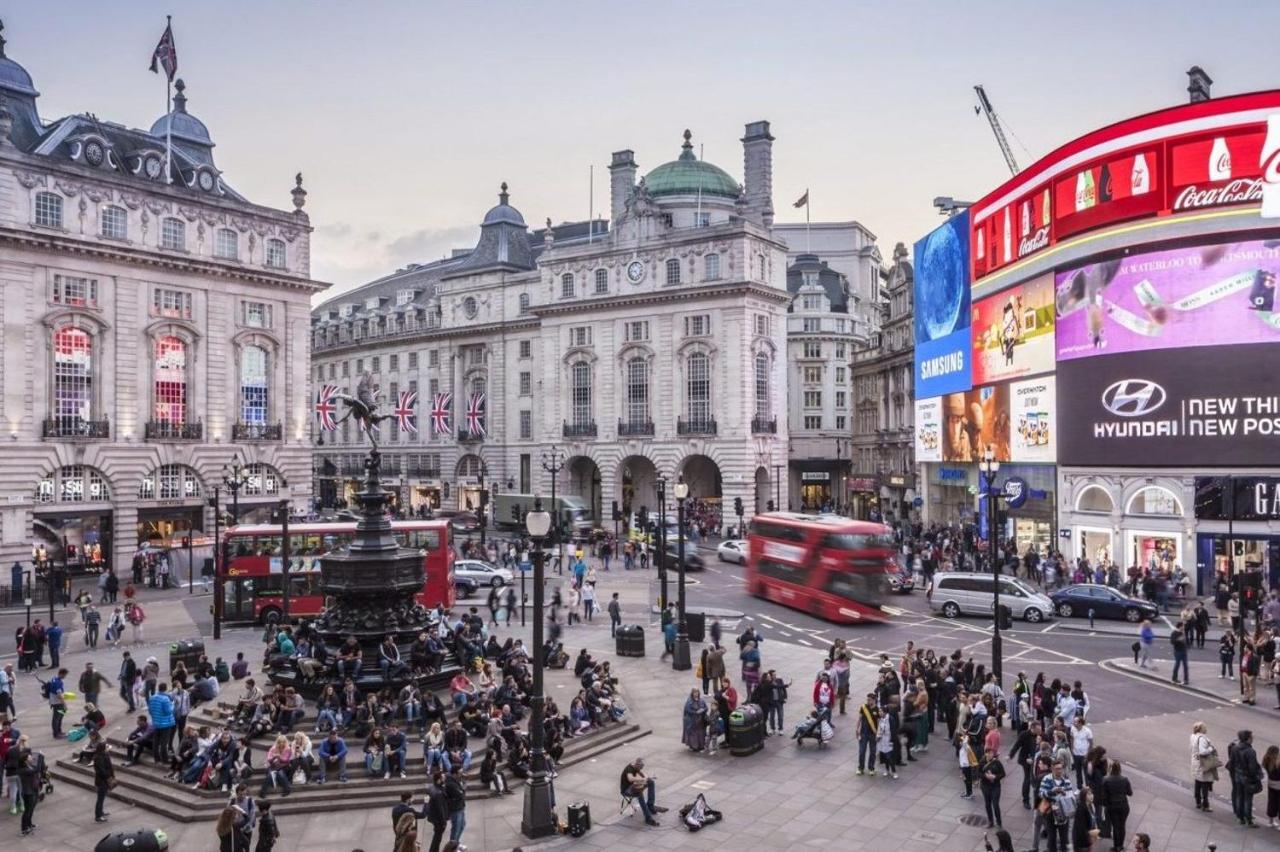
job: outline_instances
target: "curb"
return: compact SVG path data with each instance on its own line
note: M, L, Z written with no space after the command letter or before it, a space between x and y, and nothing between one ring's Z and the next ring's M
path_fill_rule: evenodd
M1099 663L1103 668L1120 673L1136 676L1154 682L1171 686L1179 686L1181 689L1236 706L1244 709L1267 713L1267 709L1262 706L1244 704L1238 697L1228 698L1203 688L1175 684L1170 680L1163 677L1140 670L1136 670L1118 665L1113 661L1118 658L1104 660Z

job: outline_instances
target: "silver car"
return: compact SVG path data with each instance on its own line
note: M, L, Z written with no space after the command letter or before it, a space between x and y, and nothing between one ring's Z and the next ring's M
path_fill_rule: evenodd
M746 540L734 539L722 541L717 548L717 555L720 561L745 564L747 556L748 546Z
M931 609L948 618L955 618L963 614L984 615L990 617L994 608L994 578L992 574L980 572L943 572L935 574L930 604ZM1009 608L1012 618L1037 623L1053 617L1055 609L1052 601L1044 594L1015 577L1001 576L1000 603Z
M468 559L462 559L454 562L454 575L474 580L482 587L489 586L499 588L514 581L513 574L509 569L493 565L484 561Z

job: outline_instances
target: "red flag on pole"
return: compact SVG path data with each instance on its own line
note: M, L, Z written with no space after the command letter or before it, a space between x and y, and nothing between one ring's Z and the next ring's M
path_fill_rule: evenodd
M176 75L177 65L176 47L171 25L171 16L165 30L153 53L151 60L150 69L152 73L159 73L159 68L163 67L167 78L171 83Z

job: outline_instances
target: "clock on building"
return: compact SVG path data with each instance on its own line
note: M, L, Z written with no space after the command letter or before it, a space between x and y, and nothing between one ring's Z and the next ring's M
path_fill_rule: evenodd
M157 156L153 155L146 158L144 167L148 177L155 179L160 176L162 168L161 159Z
M626 273L629 281L635 284L640 282L645 277L645 266L643 262L639 260L633 260L626 266Z
M104 159L104 150L102 145L98 142L94 141L89 141L85 147L84 156L87 163L95 167L101 165Z
M477 315L478 310L476 300L472 297L467 297L463 303L463 309L467 318L472 319Z
M207 192L212 190L214 185L214 177L210 171L202 171L200 174L198 179L201 189Z

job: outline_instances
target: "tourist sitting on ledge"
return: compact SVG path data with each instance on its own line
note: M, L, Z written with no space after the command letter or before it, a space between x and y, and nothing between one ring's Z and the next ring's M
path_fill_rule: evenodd
M416 721L420 721L422 712L422 699L421 692L416 684L411 681L399 690L396 703L396 715L405 720L405 730L412 730Z
M583 697L580 693L579 696L574 698L571 705L569 715L569 736L577 736L588 732L594 728L594 724L591 715Z
M277 728L279 732L286 734L291 733L294 725L301 721L305 714L303 699L301 695L297 693L293 687L287 687L283 696L279 701L280 707L277 719Z
M234 727L247 726L253 717L258 706L264 698L264 693L256 684L255 678L248 678L245 683L229 722Z
M330 730L342 728L343 710L341 696L332 684L328 684L317 700L317 716L314 730L316 734L326 733Z
M144 714L137 717L135 728L128 733L126 747L126 758L123 765L127 767L139 762L143 751L150 750L154 754L153 734L155 730L150 724L148 716Z
M219 684L215 674L211 672L206 676L202 675L196 680L189 693L191 709L202 703L210 702L217 698L220 690Z
M347 728L352 722L356 712L363 700L361 695L352 678L346 678L340 696L343 710L343 714L338 728Z
M387 758L387 747L385 736L380 728L374 728L366 738L364 745L364 762L367 774L371 777L377 777L390 778L390 773Z
M303 732L299 731L294 733L291 746L293 757L289 770L291 778L296 775L300 769L303 774L304 782L309 780L316 764L316 759L311 739Z
M323 641L318 641L314 644L308 639L301 639L297 644L297 651L293 658L293 662L304 682L314 681L320 672L325 671L327 654Z
M422 721L421 728L437 722L443 726L446 721L446 709L436 692L430 691L424 697L422 708Z
M464 671L458 671L450 682L450 691L455 708L461 708L465 706L476 698L477 690L474 684Z
M443 761L447 772L452 770L453 766L460 763L465 771L470 768L472 756L471 750L467 746L467 733L463 728L460 721L456 720L444 733L443 748Z
M397 774L402 779L406 777L405 767L406 763L408 742L405 735L396 724L392 722L385 735L386 746L388 750L389 771Z
M96 705L90 702L86 702L85 707L85 713L81 720L81 724L90 734L101 731L105 727L106 723L105 715Z
M484 658L491 660L496 660L502 655L503 647L499 644L496 635L490 635L484 650Z
M579 678L583 677L584 673L594 669L596 664L586 648L582 648L574 663L574 675Z
M460 710L456 720L470 736L483 736L487 725L487 717L485 713L487 706L487 702L470 703Z
M363 665L360 646L354 636L348 636L339 652L336 664L336 670L339 677L359 680Z
M395 643L395 636L388 634L379 647L379 664L384 682L399 677L409 669L401 659L400 650Z
M325 784L329 772L336 771L339 776L339 782L347 783L346 759L347 755L347 747L345 741L339 737L336 731L331 731L327 737L320 745L317 756L317 784Z
M249 672L249 663L245 660L243 652L237 652L236 656L236 660L232 663L230 671L233 679L237 680L241 680L247 677Z

